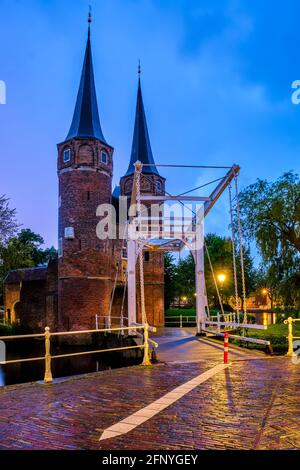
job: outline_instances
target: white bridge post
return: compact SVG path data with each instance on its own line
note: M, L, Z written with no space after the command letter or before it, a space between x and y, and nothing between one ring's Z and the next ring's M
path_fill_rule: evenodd
M128 326L129 326L137 321L136 314L136 240L129 239L127 243L127 254L128 258L127 261L127 269L128 291Z
M196 312L197 330L197 334L201 334L201 329L204 330L205 328L206 313L205 312L205 288L204 265L204 237L203 218L197 225L196 241L195 260L195 273L196 295Z

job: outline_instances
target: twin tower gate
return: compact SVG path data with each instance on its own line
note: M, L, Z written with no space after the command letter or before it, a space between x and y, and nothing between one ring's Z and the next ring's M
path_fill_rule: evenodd
M128 325L136 324L137 320L136 288L137 272L137 265L139 265L142 323L148 323L145 308L143 264L143 250L163 252L180 252L184 246L189 248L194 258L195 264L196 306L196 314L197 334L205 330L206 314L205 306L207 302L205 290L204 263L204 219L226 188L239 173L240 167L236 165L229 167L173 165L156 165L167 167L209 169L228 169L224 177L204 184L179 196L173 196L169 194L161 195L150 195L142 194L140 190L140 183L143 165L141 162L136 162L131 203L129 214L127 239ZM190 196L186 194L215 182L220 181L208 197L196 196Z

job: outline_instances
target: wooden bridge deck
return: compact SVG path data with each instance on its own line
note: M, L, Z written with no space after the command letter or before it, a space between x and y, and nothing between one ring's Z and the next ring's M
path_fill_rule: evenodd
M209 338L195 336L195 328L168 328L160 328L156 334L152 334L152 338L160 345L157 352L159 361L166 362L193 362L213 360L218 361L223 361L223 343ZM250 350L230 345L229 357L231 362L237 360L256 359L265 357L265 353L260 351Z

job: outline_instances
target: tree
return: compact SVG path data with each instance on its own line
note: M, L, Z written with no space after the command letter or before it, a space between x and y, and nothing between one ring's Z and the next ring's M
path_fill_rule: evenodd
M281 302L285 306L300 306L299 281L300 275L300 177L292 172L287 172L275 182L271 183L264 180L259 180L239 194L241 214L241 219L244 235L249 240L255 240L263 261L260 277L260 283L267 287L271 297L271 301L277 303Z
M9 207L9 199L3 195L0 198L0 245L5 244L10 237L14 236L19 226L16 220L16 210Z
M231 239L227 237L222 237L215 234L207 234L205 240L218 286L221 291L223 302L228 302L230 298L235 295L232 264L232 248ZM180 260L175 270L175 276L172 281L173 285L172 289L175 293L176 298L186 297L190 305L194 305L196 300L195 293L195 269L194 258L190 252L186 257ZM211 271L207 253L205 252L204 260L205 266L205 280L208 299L211 306L215 308L220 308L213 275ZM244 251L244 260L246 287L246 296L256 288L256 274L250 254L250 250L246 247L243 247ZM236 258L238 285L239 297L242 302L242 288L239 256L237 254ZM216 277L221 273L225 275L224 285L222 287Z
M41 247L44 242L43 238L29 229L23 229L17 236L13 237L4 245L0 245L0 257L1 261L0 270L0 282L2 287L3 280L9 270L33 267L45 264L51 260L55 259L57 255L54 247L43 249Z
M164 255L164 279L165 287L164 291L165 301L165 309L168 309L170 306L170 304L174 299L176 295L175 285L176 271L176 264L172 253L165 252Z
M264 180L259 180L242 191L239 196L241 214L241 218L244 234L251 240L255 240L263 259L267 261L272 261L276 258L281 257L292 257L300 252L300 183L299 176L289 171L272 184Z
M175 282L175 286L176 296L179 300L183 297L187 298L189 304L193 305L195 301L195 268L193 256L190 252L185 258L180 259L177 266Z
M228 302L230 298L235 296L233 268L232 243L230 237L222 237L215 234L208 234L205 238L206 245L211 261L216 280L223 302ZM243 253L246 297L256 288L256 272L254 268L250 250L247 246L243 246ZM213 307L218 308L220 307L215 285L207 254L205 252L205 272L206 286L208 298ZM243 293L242 281L240 257L238 249L235 256L237 272L237 279L239 299L243 304L242 291ZM218 280L218 274L225 274L225 280L222 286Z

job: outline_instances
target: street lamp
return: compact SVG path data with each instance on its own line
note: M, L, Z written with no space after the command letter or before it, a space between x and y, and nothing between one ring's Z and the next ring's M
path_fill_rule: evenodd
M221 273L217 275L217 278L220 283L220 293L221 301L223 304L223 288L226 277L227 276L223 273Z
M226 275L221 273L219 275L218 273L218 277L217 275L219 281L221 284L222 285L223 285L226 278Z

